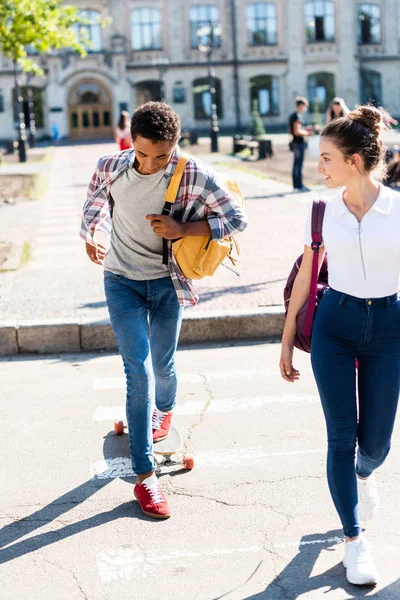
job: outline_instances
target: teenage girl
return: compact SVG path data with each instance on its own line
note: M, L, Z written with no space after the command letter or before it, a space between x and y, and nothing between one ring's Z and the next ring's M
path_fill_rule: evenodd
M360 525L360 519L370 519L378 508L378 496L373 472L383 463L389 452L400 390L400 302L397 295L400 270L400 195L379 183L384 174L384 151L381 136L387 117L373 106L362 106L344 116L332 120L321 133L319 171L324 177L328 188L340 188L334 198L327 203L323 224L323 244L319 252L319 267L326 252L329 264L329 288L323 296L315 316L312 336L311 361L326 421L328 441L327 476L332 498L343 526L346 544L343 562L349 582L360 585L375 584L378 578L369 548ZM304 257L294 285L282 340L280 367L282 377L290 383L299 379L299 372L292 363L296 313L308 298L312 263L310 212L306 226Z
M335 97L331 102L328 108L326 115L326 123L328 123L332 120L336 118L346 116L350 111L346 105L344 99L339 97Z
M122 111L117 125L115 129L114 135L116 143L119 144L120 151L128 149L133 147L133 145L130 128L130 117L128 111Z

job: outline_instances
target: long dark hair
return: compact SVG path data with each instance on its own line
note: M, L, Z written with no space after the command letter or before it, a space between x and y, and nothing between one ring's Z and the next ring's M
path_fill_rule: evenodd
M350 158L354 154L359 154L363 159L366 172L376 171L377 179L383 179L386 172L385 153L381 136L382 131L385 127L385 114L374 106L367 105L360 106L343 117L339 117L329 122L321 132L321 136L329 139L336 145L346 158Z
M119 119L118 124L119 129L123 130L125 127L125 120L126 118L130 119L130 116L128 112L124 110L122 111L121 111Z

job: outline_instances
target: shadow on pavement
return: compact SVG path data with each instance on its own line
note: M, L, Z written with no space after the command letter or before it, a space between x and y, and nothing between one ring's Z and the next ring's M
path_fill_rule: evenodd
M0 531L0 565L82 532L122 518L134 518L157 523L159 521L146 517L140 510L137 503L133 501L133 488L129 490L128 495L132 497L132 501L124 502L110 510L99 513L77 522L66 524L60 518L74 508L80 505L113 481L114 477L102 479L101 477L95 476L89 480L40 509L3 527ZM110 470L115 469L113 460L122 457L129 457L128 436L117 437L113 432L109 432L104 439L103 452L104 458ZM54 531L47 531L20 541L16 541L57 520L56 526L64 525ZM131 484L135 483L135 477L120 477Z
M305 535L301 540L298 553L293 559L273 581L262 592L249 596L243 596L243 600L295 600L308 593L320 590L321 596L306 595L311 598L320 597L336 590L342 590L347 594L345 598L354 599L372 597L381 600L394 600L400 598L400 579L375 593L373 586L354 586L347 581L344 568L341 562L321 574L311 575L316 562L322 550L331 552L337 544L336 538L342 538L342 530L332 530L325 534L326 541L320 543L322 534ZM220 596L217 600L221 600L225 596Z
M252 293L259 290L261 291L267 288L267 286L272 285L279 283L286 282L286 277L284 278L250 284L246 284L241 286L229 287L225 287L218 289L210 291L200 290L201 300L199 304L201 309L201 305L214 299L228 294L241 295Z
M82 304L77 307L78 309L95 308L105 308L106 306L106 302L105 300L103 301L91 302L84 304Z

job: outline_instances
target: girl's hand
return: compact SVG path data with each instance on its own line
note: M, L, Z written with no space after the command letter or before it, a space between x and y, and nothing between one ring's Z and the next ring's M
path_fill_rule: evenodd
M293 382L299 379L300 375L299 371L293 367L292 363L293 355L293 345L286 344L282 344L281 355L279 365L282 378L289 382Z

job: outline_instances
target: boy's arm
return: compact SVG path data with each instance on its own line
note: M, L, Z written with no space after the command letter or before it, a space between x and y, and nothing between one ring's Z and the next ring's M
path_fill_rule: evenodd
M244 230L248 224L248 219L243 207L224 183L218 180L218 176L214 174L208 174L205 203L206 201L206 208L207 220L211 230L211 237L214 239L222 239L229 235L234 235Z
M108 195L106 187L97 193L99 188L103 183L101 175L101 169L99 168L100 160L97 165L89 185L87 193L87 198L83 206L82 215L80 235L85 242L90 245L95 246L94 234L97 229L102 229L107 235L110 230L109 220L110 216Z

